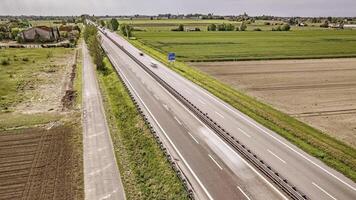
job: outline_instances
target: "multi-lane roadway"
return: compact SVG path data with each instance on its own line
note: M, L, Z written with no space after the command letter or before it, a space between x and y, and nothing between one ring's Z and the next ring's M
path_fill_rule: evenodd
M255 153L259 157L296 187L310 199L336 199L341 200L356 199L356 184L352 181L313 157L308 155L274 132L267 129L234 108L215 97L205 90L179 75L159 62L156 67L152 67L151 63L154 59L147 55L141 56L138 49L133 46L123 38L114 33L104 30L105 34L101 34L103 46L115 68L133 93L155 128L168 146L178 163L185 173L191 184L197 197L203 199L284 199L288 197L266 177L245 160L230 146L217 135L186 107L164 88L136 62L128 54L132 55L182 95Z

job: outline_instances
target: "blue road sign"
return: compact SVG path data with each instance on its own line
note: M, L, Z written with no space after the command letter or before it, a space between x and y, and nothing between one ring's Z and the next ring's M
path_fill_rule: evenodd
M171 61L175 61L176 57L175 53L169 53L168 56L168 60Z

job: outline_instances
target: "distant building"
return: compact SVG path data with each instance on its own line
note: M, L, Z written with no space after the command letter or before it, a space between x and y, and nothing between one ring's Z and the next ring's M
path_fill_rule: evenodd
M40 26L36 27L33 27L23 31L19 33L19 37L21 38L23 42L56 42L60 40L60 36L58 28L54 27Z
M342 24L336 23L329 23L328 26L330 28L342 29L343 28Z
M345 24L344 23L343 28L348 29L356 29L356 24Z

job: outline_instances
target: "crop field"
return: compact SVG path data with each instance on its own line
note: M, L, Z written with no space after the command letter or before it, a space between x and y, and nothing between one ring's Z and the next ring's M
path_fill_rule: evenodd
M35 128L1 132L0 135L0 199L77 199L82 197L80 186L81 179L78 175L81 165L78 165L79 155L74 153L72 149L75 144L76 136L74 127L59 126L51 129L43 129Z
M141 19L136 19L132 20L126 19L120 19L118 23L124 23L129 24L133 26L137 29L144 31L155 32L160 32L169 31L174 28L178 27L179 24L183 24L187 28L199 28L203 32L207 31L207 26L211 24L232 24L236 27L240 26L241 22L236 21L224 20L211 20L177 19L163 19L159 20ZM247 30L250 31L254 30L255 28L259 28L262 30L270 31L274 27L276 27L284 23L281 21L273 21L261 20L257 20L253 23L247 23ZM320 29L319 24L311 24L307 27L292 27L293 30L311 30ZM270 23L270 25L265 25L266 22Z
M276 32L268 31L255 32L253 31L239 32L149 32L133 32L138 41L165 54L169 52L175 52L179 61L224 61L247 60L275 59L306 58L343 57L356 57L356 31L352 30L306 30L302 31Z
M81 86L78 82L75 75L80 70L76 65L75 60L77 54L75 49L53 48L55 49L5 49L0 51L0 176L0 199L83 199L82 150L81 117L74 97L81 96L75 91L81 91ZM73 92L71 96L67 96L68 92Z
M294 60L272 61L221 62L217 63L191 63L200 70L237 89L243 91L249 95L269 104L281 111L295 117L356 148L356 120L355 116L356 110L356 59L325 59L320 60Z

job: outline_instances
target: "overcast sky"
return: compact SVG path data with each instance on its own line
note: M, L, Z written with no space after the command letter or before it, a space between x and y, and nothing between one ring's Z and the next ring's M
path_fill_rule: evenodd
M250 15L260 15L297 16L356 16L356 0L0 0L0 15L79 15L85 13L99 15L116 15L149 14L170 13L176 14L199 13L210 13L226 15L231 14L239 14L246 12Z

